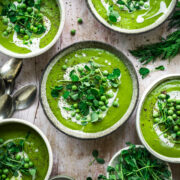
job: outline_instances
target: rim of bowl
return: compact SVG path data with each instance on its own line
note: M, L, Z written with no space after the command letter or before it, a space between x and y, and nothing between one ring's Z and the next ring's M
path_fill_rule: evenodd
M59 180L59 178L64 178L68 180L73 180L75 179L69 176L63 175L59 175L54 177L53 177L49 180L57 180L55 179Z
M118 159L118 157L124 149L125 150L126 150L130 148L130 146L128 146L126 147L121 149L113 155L113 156L108 164L108 166L113 166L113 162L114 162L117 157ZM169 163L165 162L164 162L167 166L169 171L171 172L171 179L173 179L172 176L173 178L172 174L172 171L170 166ZM135 145L136 148L145 148L146 150L146 147L142 145ZM106 173L107 177L109 177L109 173L108 172ZM153 156L156 158L158 157Z
M27 121L20 119L12 118L8 118L10 119L4 119L0 121L0 126L2 126L6 124L11 124L15 123L24 125L29 127L37 132L40 136L46 145L48 151L49 157L49 165L48 170L47 172L44 180L48 180L51 174L52 169L53 165L53 155L51 147L49 142L47 138L44 134L38 127L31 123Z
M65 22L65 9L64 4L62 0L57 0L55 1L59 4L58 5L60 12L60 23L59 28L57 33L51 42L46 46L38 51L34 52L32 52L24 54L16 53L4 47L0 44L0 52L6 55L16 58L20 58L24 59L31 58L38 56L44 53L50 49L57 41L62 33Z
M164 161L170 162L173 163L180 163L180 158L176 158L170 157L165 156L158 153L154 150L149 145L144 138L141 130L140 123L140 116L141 110L148 94L152 92L152 90L153 90L157 87L162 83L165 81L170 80L174 80L172 79L179 78L180 80L180 74L168 74L170 75L166 75L156 80L147 88L142 97L139 103L137 111L136 120L136 127L137 133L139 137L139 138L144 146L145 146L148 151L156 157Z
M131 30L122 28L112 25L109 24L104 18L99 15L94 6L92 2L92 0L86 0L87 5L90 11L95 18L99 22L104 26L116 32L123 34L140 34L151 31L151 30L155 29L164 23L173 12L176 7L178 0L172 0L170 5L169 6L167 13L163 15L156 21L152 24L143 28L137 29L133 29Z
M103 42L97 41L81 41L73 44L67 47L66 47L60 51L52 58L50 60L43 72L40 81L40 89L39 98L44 112L46 116L53 125L59 130L65 134L75 138L82 139L90 140L93 139L97 139L108 135L115 131L127 121L134 111L135 108L139 97L139 83L136 71L133 64L132 63L127 56L123 55L125 54L119 50L115 47L109 44ZM63 57L65 55L70 53L68 50L72 48L77 47L70 52L80 49L88 48L92 48L93 45L93 48L97 48L106 50L117 56L119 56L116 54L118 54L125 59L125 60L122 61L126 66L128 69L132 79L133 85L133 92L131 102L126 112L121 119L114 124L110 127L102 131L95 133L86 133L81 131L73 130L65 126L57 120L57 119L51 110L47 101L46 92L46 82L51 69L56 63L59 59L59 56ZM67 53L65 52L68 51ZM52 66L51 68L49 67ZM48 70L49 72L46 71Z

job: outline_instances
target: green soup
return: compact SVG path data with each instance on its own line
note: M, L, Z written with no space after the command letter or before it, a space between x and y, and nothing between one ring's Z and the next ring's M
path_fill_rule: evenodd
M108 22L113 25L123 29L133 30L134 29L140 29L153 24L153 23L157 21L166 13L171 2L171 0L149 0L144 3L147 3L149 7L147 8L143 8L139 10L136 10L130 13L128 10L124 9L125 10L120 10L120 8L116 0L91 0L94 6L94 7L100 16ZM118 21L116 22L110 22L109 19L108 15L109 7L112 6L113 4L114 11L117 11L120 16Z
M157 97L159 96L161 92L166 91L167 93L171 93L179 91L180 93L180 80L169 80L165 82L158 86L147 96L142 108L140 116L140 125L143 136L148 144L152 149L160 154L161 154L168 157L180 157L180 144L175 144L170 141L166 138L162 138L162 136L158 136L156 131L154 130L153 125L153 118L152 116L154 107L157 101Z
M71 129L75 130L79 130L84 132L93 133L97 132L102 131L112 126L123 117L127 110L130 104L132 98L133 88L133 83L128 69L125 65L119 58L105 50L92 48L88 48L84 49L81 49L73 52L63 57L54 65L49 74L46 85L46 93L48 102L51 109L54 114L59 121L65 126ZM63 72L62 67L65 63L68 67L72 67L78 64L83 63L87 63L93 58L95 63L102 65L102 70L106 70L112 72L114 68L119 68L121 72L121 83L118 90L116 97L118 99L119 107L117 108L110 106L103 120L95 123L89 123L85 126L78 124L70 119L70 120L63 118L61 111L59 107L59 98L54 99L51 95L51 89L57 84L58 80L63 79L64 71Z
M2 35L5 30L6 30L7 26L8 25L4 25L2 21L2 17L0 17L0 45L1 45L5 48L13 52L21 54L26 54L32 52L38 51L39 49L43 48L49 44L50 44L56 35L58 31L60 23L60 13L58 5L56 1L57 0L50 0L52 1L47 0L43 0L42 2L41 9L41 13L46 17L46 21L48 19L49 21L50 22L45 25L50 27L49 28L45 27L49 30L46 30L45 35L41 34L42 35L35 35L34 33L31 39L32 39L32 44L24 45L23 46L23 41L18 35L17 38L12 37L16 34L15 33L14 31L15 30L6 37ZM2 0L0 0L0 3L5 3L9 4L9 2L16 2L16 0L6 0L6 2L5 2ZM22 40L19 44L17 44L18 40ZM0 6L0 13L2 10L2 6ZM33 45L36 44L35 46Z
M24 152L28 155L29 159L33 162L37 170L36 177L35 179L38 180L44 180L48 170L49 162L49 158L48 151L46 145L38 133L30 128L28 126L17 123L11 123L9 124L0 126L0 138L2 138L5 142L9 140L15 140L18 138L25 138L28 132L30 134L28 138L25 142L24 148ZM31 176L27 176L23 174L22 179L25 180L31 180L32 178Z

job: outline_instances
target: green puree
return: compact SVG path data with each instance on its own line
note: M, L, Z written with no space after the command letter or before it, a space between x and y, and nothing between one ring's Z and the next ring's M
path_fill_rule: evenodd
M142 111L141 112L140 123L141 129L143 136L148 144L149 144L149 146L157 152L163 155L170 157L180 157L180 144L173 144L172 148L171 146L161 140L160 139L157 134L153 128L153 109L157 101L157 97L159 96L162 91L172 92L173 91L180 91L180 80L170 80L163 83L153 90L147 97L143 105Z
M16 138L25 138L28 132L30 132L30 135L25 143L24 149L25 151L28 155L31 160L34 164L37 169L36 178L38 180L44 180L45 177L48 169L49 161L49 157L48 153L47 148L44 142L38 133L28 127L24 125L13 123L15 124L10 124L4 125L0 127L0 138L1 138L5 141ZM32 178L33 177L23 175L23 180L31 180ZM38 148L38 152L37 150Z
M129 72L127 68L119 58L112 54L104 50L98 49L89 48L85 49L81 49L77 51L71 53L63 57L55 64L50 73L48 77L46 87L47 99L51 109L54 114L59 121L65 126L71 129L76 130L80 130L80 131L92 133L102 131L110 127L120 120L121 118L126 112L130 104L132 96L133 86L131 77ZM92 56L96 64L97 63L103 65L102 70L107 70L110 72L112 72L114 68L119 68L121 72L121 84L118 91L117 95L119 106L118 108L113 107L110 107L104 119L101 121L94 123L89 123L85 126L83 126L71 121L72 120L67 120L62 117L61 112L58 106L58 99L53 98L51 95L51 88L53 87L59 84L57 84L57 80L63 79L64 72L62 69L62 67L65 63L67 61L66 66L67 64L67 67L73 66L80 63L86 63L92 58ZM83 54L87 54L84 57ZM108 63L112 63L109 66Z
M160 3L165 1L166 7L169 7L171 0L150 0L150 7L146 9L137 10L131 13L130 13L126 10L120 10L120 8L112 2L114 1L112 0L91 0L95 8L99 15L107 21L109 21L107 13L108 13L107 9L104 7L101 1L104 1L110 5L114 5L114 10L118 11L119 15L121 16L121 20L118 22L112 24L120 28L132 30L133 29L138 29L143 28L152 24L160 18L164 13L161 13L157 15L156 16L156 12L157 14L160 8ZM142 17L144 18L144 22L140 23L136 22L136 20L139 15L144 15L142 14L146 14Z
M40 42L40 48L43 48L49 44L54 38L58 31L60 23L60 15L59 8L57 4L56 0L50 0L52 1L47 0L43 0L41 6L41 13L48 18L51 22L51 28L47 35L43 37ZM14 32L9 35L10 36L5 37L1 34L6 30L7 26L8 25L4 25L2 21L2 17L0 17L0 44L5 48L16 53L25 54L32 52L29 49L17 46L13 41L13 36ZM7 4L10 2L14 2L17 0L7 0ZM40 37L37 35L35 35L31 38L36 37ZM5 3L4 2L3 0L0 0L0 4L1 2ZM0 6L0 11L1 13L2 6Z

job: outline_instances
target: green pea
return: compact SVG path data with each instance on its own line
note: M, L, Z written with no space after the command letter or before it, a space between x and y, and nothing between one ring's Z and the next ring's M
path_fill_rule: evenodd
M160 121L160 118L154 118L154 122L157 123Z
M27 10L27 12L31 13L33 10L31 7L28 7Z
M12 32L12 28L11 27L7 27L6 31L9 33L11 33Z
M180 104L180 99L177 99L176 102L176 104Z
M141 0L139 3L139 5L143 6L144 5L144 1Z
M33 27L33 32L36 33L37 33L38 29L37 27Z
M148 4L144 4L144 8L149 8L149 5Z
M29 168L29 164L27 163L25 163L24 166L24 168L28 169Z
M159 117L159 112L154 112L153 115L154 119L155 118Z
M80 115L76 115L76 120L80 120L81 116Z
M66 64L65 66L64 64L62 67L63 70L66 70L67 68Z
M120 10L124 10L124 5L121 5L119 6Z
M168 110L168 115L173 115L173 111L172 110Z
M84 23L83 22L82 18L78 18L78 23L80 24Z
M174 102L174 100L172 99L168 99L167 102L170 103Z
M105 104L106 105L110 102L107 100L104 102Z
M4 17L2 21L3 23L3 24L7 25L9 21L8 18Z
M3 144L4 141L1 137L0 140L0 144Z
M38 24L37 28L38 26L38 29L40 29L44 26L42 24Z
M76 109L76 113L79 113L81 111L78 109Z
M180 110L180 105L177 105L176 108L178 110Z
M25 34L25 29L21 28L20 31L21 34Z
M29 167L33 167L34 165L32 161L29 162Z
M17 7L17 9L21 9L21 4L18 4Z
M104 76L107 76L109 74L107 70L104 70L103 73Z
M73 85L72 87L72 91L73 89L74 91L77 90L77 86L75 85Z
M25 9L27 7L26 4L22 3L24 4L19 5L21 6L21 9Z
M113 104L114 107L118 107L119 105L120 104L116 101L114 101Z
M114 93L113 92L110 92L106 93L106 95L108 98L112 98L114 95Z
M173 107L168 108L173 111L176 109Z
M95 69L95 73L99 73L99 69Z
M18 162L21 158L21 155L17 154L16 156L16 160L18 160Z
M5 179L7 176L4 174L2 174L1 178L2 176L2 179Z
M175 134L178 136L180 136L180 131L179 131Z
M167 138L168 137L167 133L164 133L164 137Z
M175 130L173 131L178 131L179 129L180 128L176 125L176 127L175 125L173 129Z
M176 114L179 115L180 115L180 111L177 111Z
M76 30L74 29L71 30L71 35L74 36L76 34Z
M4 169L3 172L4 174L8 174L9 172L9 170L8 169Z
M168 116L167 119L167 120L172 121L173 120L172 116Z
M99 105L102 106L104 105L104 102L103 101L99 101Z
M21 0L17 0L18 3L21 3L23 1Z
M100 109L103 111L105 111L106 110L106 106L102 106Z
M167 105L168 107L172 107L173 105L173 103L168 103Z
M29 40L30 36L29 38L29 35L25 35L24 38L24 40Z
M177 117L176 113L175 115L174 113L172 116L173 119L176 119Z
M72 107L77 108L78 106L78 104L76 103L72 105L74 106Z
M27 156L24 160L25 162L29 162L30 160Z
M78 71L81 72L83 72L83 67L78 67Z
M72 112L71 115L73 117L75 117L76 113L77 112Z
M166 97L166 95L165 94L161 94L157 97L160 99L165 99Z
M106 97L105 96L101 96L101 101L106 101Z
M99 114L98 117L99 120L103 120L103 118L104 118L102 114Z
M104 76L102 79L103 82L106 82L107 80L106 76L105 78Z

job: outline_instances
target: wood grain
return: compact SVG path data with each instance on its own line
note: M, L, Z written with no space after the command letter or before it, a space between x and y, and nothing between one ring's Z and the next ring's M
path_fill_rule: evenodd
M135 125L135 120L136 110L133 114L126 124L125 124L114 133L106 137L97 140L85 141L72 138L67 136L55 129L47 119L37 98L35 103L27 110L16 112L13 117L23 119L31 122L38 126L43 131L50 141L54 155L54 164L52 174L52 176L60 174L65 174L73 177L77 180L85 180L87 176L91 176L95 180L100 173L105 174L106 165L116 151L124 147L125 147L125 142L130 141L136 144L141 144L137 136ZM108 43L116 47L127 55L133 63L137 70L139 69L140 65L137 60L132 57L128 52L128 49L132 49L138 45L151 42L157 41L161 35L166 35L166 24L164 24L158 28L150 32L139 35L125 35L116 33L102 26L92 15L88 9L84 0L63 0L66 8L66 20L64 29L61 37L53 48L44 54L38 57L26 60L24 62L22 71L16 81L16 85L15 90L27 84L35 84L39 87L39 81L43 70L50 59L63 48L75 42L86 40L96 40ZM140 88L140 99L142 94L149 84L161 76L172 73L180 73L179 67L180 67L179 55L170 62L166 61L159 61L153 64L148 65L149 69L154 69L154 66L163 65L167 67L166 71L158 72L152 72L150 76L143 80L139 76ZM102 165L95 164L89 167L89 163L92 159L91 153L93 149L98 149L101 157L105 158L106 164ZM172 164L171 167L172 167L174 180L180 180L180 165ZM10 57L8 57L0 53L0 64L2 64ZM77 17L82 17L84 22L81 26L77 24ZM70 36L70 30L75 28L77 32L76 36Z

